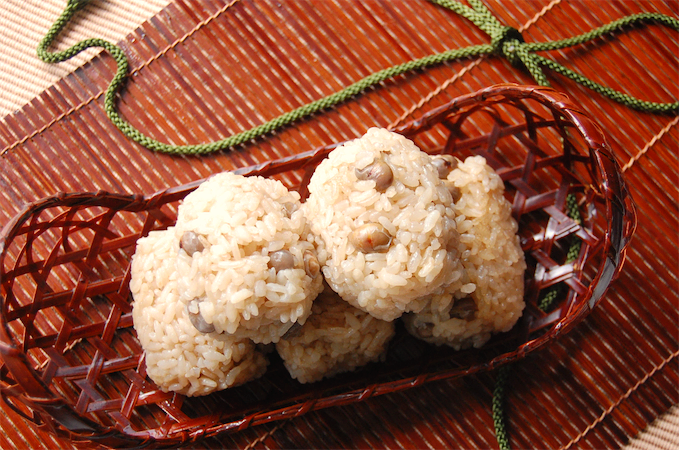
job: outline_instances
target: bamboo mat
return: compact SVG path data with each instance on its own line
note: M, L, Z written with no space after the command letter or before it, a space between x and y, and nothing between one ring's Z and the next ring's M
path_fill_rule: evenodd
M119 103L121 113L139 129L161 141L179 144L212 141L242 131L333 92L380 69L434 53L488 42L487 36L461 17L423 0L354 2L348 0L286 1L175 1L120 42L130 59L132 74ZM624 171L638 207L639 225L623 272L592 315L567 336L516 364L507 399L508 431L513 448L619 448L679 401L678 338L679 133L675 116L658 116L631 111L554 74L547 74L555 88L566 92L603 127ZM341 106L238 149L202 158L157 155L128 141L109 122L103 110L103 93L116 68L111 58L101 54L0 122L0 225L27 203L57 192L108 190L123 193L149 193L210 175L359 136L370 126L387 126L433 92L437 95L407 116L414 117L461 94L502 82L533 84L529 76L497 57L455 62L396 78ZM490 374L433 382L422 387L370 399L362 403L316 411L290 421L265 425L202 442L198 448L496 448L490 405L495 374ZM679 99L677 33L656 25L647 25L573 49L551 52L548 56L599 82L645 100L670 102ZM679 3L672 1L485 1L494 15L507 25L524 28L526 42L540 42L573 36L627 15L640 12L659 12L678 17ZM0 448L72 448L71 444L32 427L2 403Z
M670 450L679 446L679 411L679 405L675 405L667 412L654 421L648 428L632 439L625 449L630 450L663 449Z
M76 69L100 52L100 49L89 49L67 62L57 65L49 66L39 60L35 50L37 45L65 5L67 0L0 0L0 7L0 93L0 117L15 112L51 85ZM69 26L68 32L58 38L58 47L63 48L69 47L81 40L96 36L116 43L169 3L171 0L149 0L134 2L119 0L109 0L104 2L94 2L84 7L83 11L76 16Z

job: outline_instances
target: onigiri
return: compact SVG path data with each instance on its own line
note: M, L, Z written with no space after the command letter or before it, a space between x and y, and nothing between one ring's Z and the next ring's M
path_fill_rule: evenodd
M405 137L384 129L370 128L364 136L339 146L317 167L309 182L309 196L303 208L309 221L326 281L345 301L381 320L391 321L410 311L419 312L435 294L460 281L463 271L459 258L459 240L451 192L426 153Z
M256 350L254 342L246 338L238 338L225 334L199 331L192 322L188 304L180 299L175 261L179 248L179 242L175 237L174 229L170 228L163 231L152 231L148 236L138 240L136 251L132 259L130 288L134 299L132 313L134 327L145 354L146 372L161 390L177 392L189 396L205 395L215 391L242 384L260 376L265 372L268 362L264 355Z
M384 360L389 343L395 332L394 322L381 321L347 303L328 287L314 301L311 314L304 325L290 330L275 346L291 376L302 383L314 382L343 372L352 371L371 362Z
M488 341L492 334L510 330L521 316L524 308L524 273L526 265L517 233L518 225L511 215L511 204L504 197L504 184L482 156L473 156L458 164L446 177L459 191L459 199L454 205L457 227L460 234L459 249L464 270L462 285L459 289L453 286L442 293L434 295L429 303L422 311L404 316L405 327L411 334L425 341L439 345L445 344L457 349L472 347L480 347Z
M320 265L300 204L299 193L288 190L280 181L259 177L246 177L227 172L211 177L186 197L179 207L175 233L181 249L176 257L177 285L180 301L189 305L190 311L207 329L239 338L250 338L256 343L266 344L275 342L297 322L304 323L311 310L311 304L322 288Z

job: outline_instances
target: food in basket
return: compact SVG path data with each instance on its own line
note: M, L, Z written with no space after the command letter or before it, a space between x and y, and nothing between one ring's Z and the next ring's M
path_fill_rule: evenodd
M434 295L430 304L421 312L405 315L403 319L408 331L416 337L435 344L445 344L457 349L482 346L495 332L508 331L520 317L524 308L524 273L526 265L517 233L518 225L511 215L511 204L503 197L504 183L481 156L473 156L457 164L455 169L450 171L447 178L460 192L460 197L454 206L458 230L460 234L460 251L464 272L463 289L448 288L445 293Z
M300 205L299 193L289 191L280 181L259 177L246 177L226 172L213 176L187 196L179 208L175 232L176 237L181 243L176 260L178 300L187 306L192 318L208 332L226 333L239 338L250 338L256 343L266 344L275 342L297 322L303 323L310 312L312 301L322 291L322 278L319 264Z
M385 364L373 364L346 380L295 387L274 355L276 368L261 378L206 402L184 399L182 395L158 395L154 383L138 382L162 360L169 360L167 386L174 385L181 392L189 392L186 375L202 363L178 364L173 356L159 358L128 339L127 305L120 305L120 294L140 283L158 292L174 292L155 271L172 272L170 252L154 254L129 284L125 259L131 241L153 224L168 222L179 198L196 189L194 183L178 186L144 197L104 193L67 193L49 197L28 206L5 225L0 269L3 281L3 382L11 387L9 403L38 421L40 426L85 445L175 447L226 432L295 416L320 408L361 401L376 395L419 386L430 381L483 372L518 359L571 330L586 317L621 270L636 221L633 203L600 128L560 93L532 87L502 86L464 96L402 128L409 137L464 151L492 152L497 158L490 162L499 164L510 196L518 185L528 196L525 202L516 202L513 211L527 227L521 234L533 238L529 253L555 256L548 268L574 280L557 299L562 307L542 316L536 301L548 280L542 270L545 260L527 264L527 315L538 320L523 320L517 338L486 351L459 354L413 345L409 336L396 336ZM192 322L189 335L200 336L209 348L198 349L192 340L182 352L209 355L208 361L219 373L209 383L232 377L225 385L240 383L263 368L263 356L248 351L249 341L208 341L214 333L201 336ZM293 180L334 147L326 147L246 169L248 173L274 175ZM550 214L566 209L561 197L550 195L554 190L594 194L577 196L588 213L580 226L571 226L552 239ZM563 253L549 254L554 245L565 249L576 235L585 234L577 264L564 263ZM232 343L237 350L214 366L208 349L221 344L226 351ZM186 235L183 251L197 251L202 243L199 236ZM475 303L459 302L456 315L476 314ZM140 340L148 348L150 331L138 327ZM169 307L152 308L157 317L172 316ZM197 376L210 378L210 368L198 369ZM95 358L88 348L99 348L108 347ZM192 391L209 392L212 386ZM139 243L152 245L153 238ZM147 248L137 255L154 252Z
M319 164L309 182L309 197L303 206L315 238L326 282L347 302L381 320L392 321L408 311L419 311L424 308L432 294L441 293L461 280L463 271L458 252L459 236L457 232L451 192L428 155L417 148L413 142L400 135L384 129L370 128L362 138L347 142L334 150Z
M164 231L156 231L139 240L132 262L130 285L134 300L133 315L134 326L146 355L147 374L163 389L191 395L202 395L247 381L262 374L267 364L265 357L255 349L255 343L267 344L276 341L296 323L303 323L311 311L312 301L322 289L322 277L313 244L307 240L308 232L297 193L288 191L280 182L260 177L245 177L223 172L212 177L185 198L179 207L176 225Z
M291 376L302 383L309 383L344 372L351 371L372 362L383 360L389 343L395 332L395 323L380 320L342 300L331 288L327 286L314 302L311 314L303 326L293 329L276 344L276 348Z
M362 137L336 148L311 176L307 203L276 180L224 173L213 176L186 197L179 207L176 226L141 239L133 259L131 288L134 296L134 324L147 355L147 373L161 388L196 396L242 383L262 374L268 362L254 344L274 344L292 377L305 384L382 359L394 331L394 320L403 315L407 330L420 339L457 348L483 345L493 332L509 330L523 310L523 273L525 266L509 204L503 197L503 183L481 157L470 157L463 163L449 155L429 157L404 136L374 127Z
M152 231L148 236L138 240L136 251L132 261L130 288L134 298L132 314L135 330L145 353L147 375L164 391L173 391L190 396L205 395L228 387L242 384L263 374L266 369L267 361L263 354L255 350L255 345L251 340L235 338L226 334L206 333L195 328L186 304L179 300L178 274L175 268L175 261L180 245L172 228L161 231Z

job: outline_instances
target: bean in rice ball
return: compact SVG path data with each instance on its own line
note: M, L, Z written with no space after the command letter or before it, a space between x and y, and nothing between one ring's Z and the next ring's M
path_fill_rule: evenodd
M302 383L314 382L337 374L354 370L369 363L384 360L388 345L395 332L394 322L388 322L377 319L347 303L328 287L314 301L311 314L304 325L299 328L294 328L276 344L276 348L291 376Z
M524 275L526 264L517 233L518 225L511 215L511 204L504 197L504 184L482 156L473 156L460 163L447 175L447 180L460 190L460 197L454 206L458 230L460 234L460 253L465 272L461 288L452 287L441 294L435 295L423 311L403 317L406 328L411 334L425 341L440 345L445 344L457 349L472 347L478 348L487 342L493 333L508 331L518 321L524 308Z
M310 312L313 300L323 288L320 266L301 206L299 193L288 190L280 181L259 177L246 177L227 172L213 176L186 197L179 208L175 234L182 246L177 258L178 288L181 301L190 305L193 314L218 333L225 333L240 338L250 338L256 343L266 344L275 342L297 322L303 323Z
M171 391L190 396L198 396L245 383L262 375L265 371L268 363L264 355L255 350L255 345L250 339L240 339L224 334L200 331L194 326L188 304L180 300L175 265L179 244L173 228L162 231L152 231L148 236L138 240L136 251L132 259L130 288L134 299L132 313L134 327L145 354L146 370L149 377L165 392Z
M425 306L432 294L440 292L460 279L463 271L458 254L459 235L457 231L451 194L428 155L420 150L411 140L385 129L371 128L363 137L347 142L334 150L319 164L309 182L309 197L304 206L317 246L326 282L347 302L381 320L392 321L408 311L419 311Z

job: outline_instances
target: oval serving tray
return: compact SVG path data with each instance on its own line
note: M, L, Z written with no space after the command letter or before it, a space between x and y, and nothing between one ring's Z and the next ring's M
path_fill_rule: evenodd
M393 131L403 134L429 153L450 153L462 158L475 153L484 156L504 181L527 259L525 312L512 331L498 335L481 349L460 351L428 345L407 335L400 323L385 362L305 386L291 379L275 354L263 378L204 397L190 398L160 391L146 376L144 357L132 325L129 285L129 263L137 239L154 229L162 229L174 224L178 202L199 185L201 180L146 196L105 193L62 193L28 205L6 225L0 237L1 304L0 309L0 395L9 406L31 422L77 444L111 446L175 446L222 433L297 416L318 409L361 401L370 397L416 387L430 381L487 371L521 358L567 332L586 317L621 270L627 245L636 225L635 207L601 129L565 96L547 88L501 84L456 99ZM239 174L275 177L306 197L306 185L315 167L336 145L237 170ZM545 312L538 305L545 296L552 296L556 303ZM571 214L575 200L578 214Z

